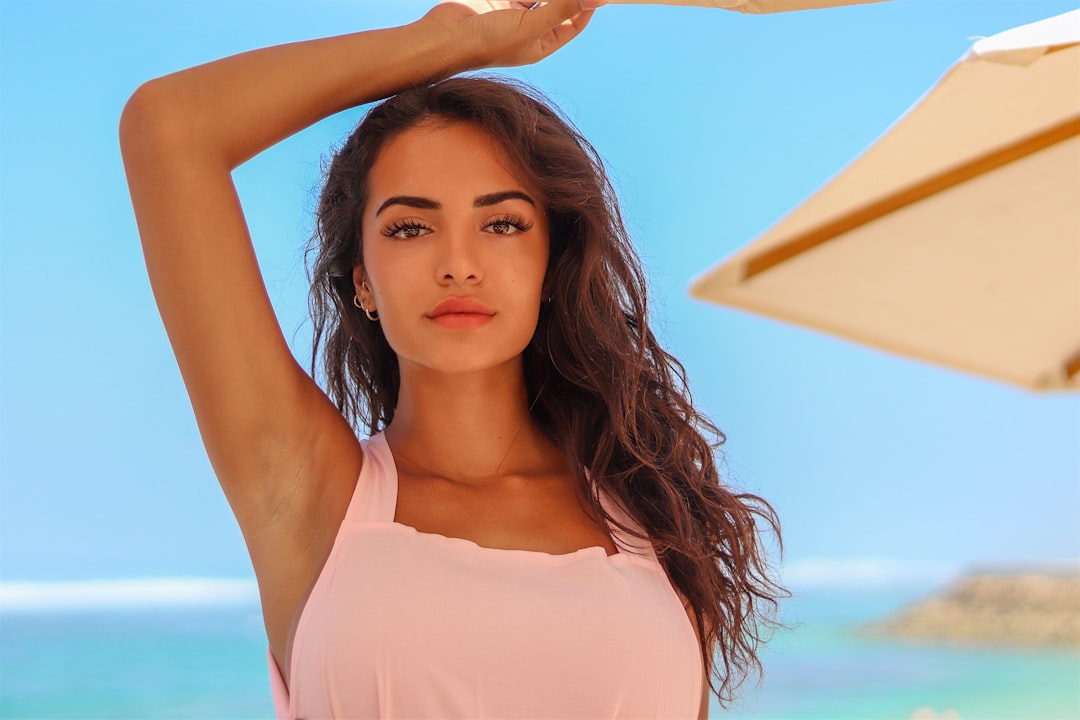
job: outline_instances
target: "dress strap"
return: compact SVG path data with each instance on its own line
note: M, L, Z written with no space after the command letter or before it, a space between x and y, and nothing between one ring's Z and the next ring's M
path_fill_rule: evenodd
M396 504L396 479L390 475L396 471L391 453L382 432L360 442L364 457L362 467L345 518L352 523L392 522Z

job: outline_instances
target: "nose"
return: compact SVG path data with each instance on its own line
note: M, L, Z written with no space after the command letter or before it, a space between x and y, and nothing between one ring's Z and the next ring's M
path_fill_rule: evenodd
M436 244L438 256L436 263L436 280L442 284L454 284L461 286L480 283L483 278L482 265L479 253L479 240L466 231L442 232Z

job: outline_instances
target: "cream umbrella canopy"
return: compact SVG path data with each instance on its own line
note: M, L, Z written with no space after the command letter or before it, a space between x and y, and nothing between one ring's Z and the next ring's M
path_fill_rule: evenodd
M670 5L712 7L746 13L760 14L813 9L878 2L883 0L609 0L609 4L659 4Z
M929 92L865 152L805 202L747 246L693 282L691 296L820 330L882 349L1034 389L1080 389L1080 10L978 40Z

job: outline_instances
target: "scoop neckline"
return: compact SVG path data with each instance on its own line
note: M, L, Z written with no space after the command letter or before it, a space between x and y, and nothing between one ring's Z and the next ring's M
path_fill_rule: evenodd
M604 547L599 545L591 545L566 553L549 553L545 551L514 548L497 548L481 545L473 540L420 530L412 526L395 520L399 488L399 478L396 460L385 436L385 431L381 431L370 439L380 443L388 460L388 475L392 484L389 520L363 524L373 526L383 526L427 540L449 548L456 547L478 553L497 555L508 557L528 557L551 563L562 563L588 557L597 557L609 562L635 561L653 565L648 558L639 556L628 550L626 545L619 540L615 530L606 523L609 535L618 552L609 555ZM602 487L599 491L601 503L607 506L608 501Z

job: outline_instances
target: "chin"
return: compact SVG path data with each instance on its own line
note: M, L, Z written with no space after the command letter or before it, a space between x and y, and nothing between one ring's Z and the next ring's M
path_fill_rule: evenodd
M387 337L398 356L399 364L403 366L409 365L431 372L450 374L477 373L501 368L511 363L520 364L524 352L532 338L532 327L527 337L523 331L519 336L508 335L505 328L497 328L495 332L465 330L446 333L442 330L436 338L427 333L400 339L405 342L395 343L398 338Z
M429 348L404 358L399 352L399 363L403 362L425 371L446 374L470 374L483 372L520 364L525 345L519 348L497 350L478 347L479 343L450 344L435 348Z
M502 368L510 364L519 364L521 360L521 354L507 356L503 355L487 357L480 356L475 352L469 353L447 353L430 361L426 366L430 370L446 374L466 374L479 373Z

